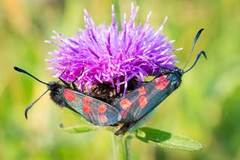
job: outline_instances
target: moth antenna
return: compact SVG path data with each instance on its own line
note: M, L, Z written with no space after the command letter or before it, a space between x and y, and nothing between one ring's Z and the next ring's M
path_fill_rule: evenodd
M34 101L25 109L24 114L26 119L28 119L28 111L32 108L35 103L41 99L41 97L45 95L49 90L48 88L47 90Z
M37 81L44 84L48 86L49 84L39 79L28 72L23 69L22 69L18 67L14 66L14 70L19 71L17 72L23 73L31 77Z
M191 67L190 67L182 73L184 73L184 74L188 72L189 71L194 68L194 67L197 63L201 56L202 56L206 57L204 58L207 59L207 56L205 52L204 51L200 51L197 55L195 60Z
M193 53L195 46L199 39L201 34L204 29L202 27L197 33L194 38L193 42L192 47L186 61L183 67L182 66L183 70L184 70L189 62Z

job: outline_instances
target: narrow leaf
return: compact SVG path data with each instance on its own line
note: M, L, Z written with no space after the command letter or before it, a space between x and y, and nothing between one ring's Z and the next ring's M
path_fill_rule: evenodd
M203 148L202 144L190 138L172 135L171 133L155 129L146 127L142 127L144 128L139 128L136 132L135 136L140 140L146 143L152 143L160 146L164 148L174 149L192 151L199 150Z
M76 125L78 126L66 127L62 128L64 129L64 131L71 133L77 134L78 133L83 133L87 132L94 131L98 128L93 126L87 125Z

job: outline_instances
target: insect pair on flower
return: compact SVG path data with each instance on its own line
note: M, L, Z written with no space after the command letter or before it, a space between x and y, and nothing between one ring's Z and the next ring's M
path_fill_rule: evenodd
M49 61L51 70L60 81L47 83L40 80L26 71L14 66L15 70L26 74L45 85L49 88L25 110L26 119L29 110L43 95L50 91L50 95L53 101L59 105L67 108L79 114L92 124L100 126L118 126L119 129L115 132L116 135L123 134L136 124L155 108L181 84L182 75L192 69L202 55L206 57L205 51L200 51L195 60L192 66L185 70L180 69L175 65L176 61L172 44L162 33L163 25L156 31L149 25L150 14L148 14L147 19L144 25L135 25L134 21L139 7L132 6L129 20L127 21L125 15L121 23L121 31L118 27L115 17L114 9L112 6L112 22L110 26L101 25L97 27L86 11L84 15L85 25L85 29L81 30L75 37L68 38L58 33L53 37L53 41L47 41L58 46L58 50L51 52L52 57ZM201 29L196 35L194 40L193 47L194 47L203 29ZM145 83L144 78L148 76L152 76L156 77L151 81Z

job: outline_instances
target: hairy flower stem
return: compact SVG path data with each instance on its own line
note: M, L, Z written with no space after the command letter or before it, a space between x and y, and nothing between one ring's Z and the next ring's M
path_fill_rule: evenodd
M113 135L113 148L114 152L113 150L114 158L116 160L129 160L129 152L128 154L129 147L128 149L129 141L130 139L125 136L117 136Z

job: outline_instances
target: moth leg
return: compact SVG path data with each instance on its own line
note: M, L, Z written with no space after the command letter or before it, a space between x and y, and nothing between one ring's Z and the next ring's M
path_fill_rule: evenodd
M64 73L65 73L65 68L64 70L59 77L59 79L66 87L70 88L70 84L61 78Z
M59 80L63 82L65 86L67 86L69 89L71 87L69 83L65 81L60 77L59 76Z
M78 89L76 84L73 82L71 83L74 90L79 91L79 89Z
M137 123L146 118L146 114L142 116L142 117L135 121L129 122L126 123L121 126L120 129L119 129L113 134L117 135L121 135L120 134L124 135L127 131L136 125L137 125Z
M78 79L80 77L76 77L74 80L74 82L73 80L71 84L74 90L79 91L79 90L76 84L75 83Z
M123 135L131 128L137 123L135 122L128 122L130 123L125 123L121 128L117 130L114 134L118 136L118 135L122 134Z
M120 125L117 123L113 124L112 124L109 126L116 127Z

